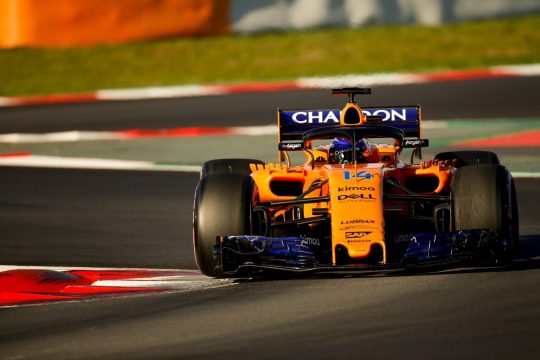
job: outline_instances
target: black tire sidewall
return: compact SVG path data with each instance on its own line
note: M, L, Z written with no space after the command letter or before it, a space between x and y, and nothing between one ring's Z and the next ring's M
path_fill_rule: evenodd
M207 175L200 180L195 193L193 217L193 239L194 253L197 264L202 273L209 276L219 276L216 267L218 263L214 257L213 250L217 236L250 234L250 222L252 185L251 176L238 173L225 174L218 173Z
M504 166L496 165L476 165L459 168L453 176L451 197L452 201L452 215L454 230L492 229L500 240L500 255L505 261L515 256L519 234L519 230L514 227L517 222L517 202L513 188L513 180L509 172Z
M484 165L501 165L497 155L494 153L489 151L473 150L463 150L461 151L452 151L439 153L435 155L434 160L457 160L456 168L460 168L465 166Z
M229 159L217 159L208 161L203 164L201 171L201 179L207 175L216 174L225 174L238 173L246 175L251 174L250 164L260 164L264 165L264 161L253 159L240 159L233 158Z

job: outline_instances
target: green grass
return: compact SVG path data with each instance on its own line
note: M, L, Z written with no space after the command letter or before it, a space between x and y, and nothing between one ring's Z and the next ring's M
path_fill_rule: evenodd
M290 33L270 33L248 36L235 36L171 39L151 42L69 49L37 49L25 48L0 50L0 96L79 92L100 89L203 83L217 83L264 80L279 80L307 76L400 71L425 71L446 69L471 68L503 64L540 63L540 15L499 20L467 22L438 27L408 26L370 27L353 30L347 29L328 29Z

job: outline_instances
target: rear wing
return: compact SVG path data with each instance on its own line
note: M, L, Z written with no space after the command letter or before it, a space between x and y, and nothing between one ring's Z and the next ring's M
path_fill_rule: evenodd
M341 109L327 109L325 110L278 110L278 126L279 130L278 139L279 143L290 141L296 141L301 140L304 132L315 129L330 126L340 126ZM366 125L373 126L386 126L398 129L404 132L405 137L412 138L421 138L421 108L418 104L414 106L374 107L362 107L362 113L367 116L367 121Z

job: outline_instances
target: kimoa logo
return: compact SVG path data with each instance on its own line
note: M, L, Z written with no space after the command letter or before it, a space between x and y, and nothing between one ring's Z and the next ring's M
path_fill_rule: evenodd
M344 187L338 187L338 191L340 192L347 191L375 191L375 188L373 187L363 187L365 186L359 187L351 186L348 186Z
M403 235L396 235L394 238L394 243L398 244L401 243L407 243L414 237L413 235L405 234Z
M302 239L301 243L307 245L320 246L320 239L316 238L309 237L303 236L302 235Z

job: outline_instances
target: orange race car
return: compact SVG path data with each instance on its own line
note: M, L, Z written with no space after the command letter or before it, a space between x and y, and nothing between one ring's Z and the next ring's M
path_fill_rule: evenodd
M195 194L193 220L193 236L195 257L200 270L208 276L224 277L258 276L280 271L290 272L391 270L437 264L452 264L465 261L494 264L506 263L511 260L517 251L519 236L516 192L513 178L494 153L485 151L460 151L439 153L431 160L414 164L415 157L421 159L421 149L430 143L421 137L421 106L358 107L354 95L371 93L371 89L359 88L332 89L333 94L348 95L349 100L342 110L310 110L278 111L278 137L279 162L275 164L249 159L222 159L209 161L204 164ZM412 153L410 164L399 158L405 148ZM294 159L302 152L305 156L299 165L293 166Z

